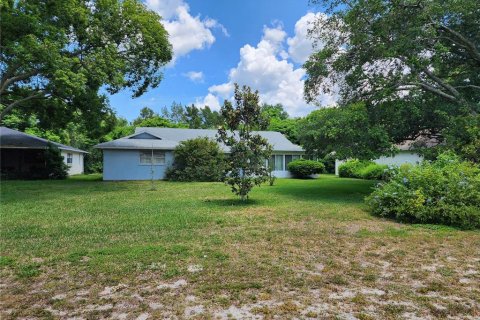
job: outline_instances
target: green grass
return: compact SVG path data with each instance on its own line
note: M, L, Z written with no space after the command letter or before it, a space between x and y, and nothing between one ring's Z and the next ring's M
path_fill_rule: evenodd
M20 261L33 257L39 257L54 261L72 260L85 256L92 256L96 267L112 271L106 264L115 263L117 268L128 267L138 262L149 263L160 256L168 260L197 255L213 247L219 247L214 238L199 240L204 231L212 229L220 231L233 226L247 226L251 224L266 224L269 218L298 220L308 216L321 216L325 219L343 220L372 218L356 207L362 207L362 199L369 191L372 183L359 180L344 181L330 177L314 180L294 180L280 179L275 187L263 186L254 190L247 203L242 203L231 194L226 186L220 183L186 183L156 182L156 191L150 191L150 182L97 182L98 175L75 176L65 181L19 181L2 183L2 221L1 230L3 250L11 258ZM225 214L230 211L270 210L272 207L276 211L273 217ZM355 210L347 211L348 206Z
M8 181L1 184L1 213L0 236L1 242L0 275L8 279L10 293L8 301L15 308L22 301L40 299L36 294L30 294L29 290L40 283L53 292L94 287L100 290L102 286L121 282L141 288L145 278L152 282L186 279L191 286L188 290L213 306L246 303L259 294L281 297L282 287L305 292L313 288L336 290L340 287L374 286L381 282L381 266L386 260L418 279L418 265L443 262L441 273L448 281L457 282L459 262L446 262L446 256L454 256L459 261L478 255L479 233L427 225L404 225L374 217L366 212L363 199L370 191L375 182L352 179L341 179L326 175L312 180L278 179L274 187L264 186L254 189L248 202L242 203L232 195L227 186L221 183L195 183L155 182L156 190L150 191L150 182L102 182L99 175L73 176L66 181ZM406 283L395 274L388 286L403 287ZM326 266L320 275L310 272L318 262ZM203 266L203 272L191 273L186 270L193 264ZM382 309L386 316L404 310ZM439 289L430 285L436 281L427 281L425 291ZM359 265L365 261L373 264L364 271ZM19 311L19 315L29 316L27 311ZM411 291L405 289L405 297L410 297Z

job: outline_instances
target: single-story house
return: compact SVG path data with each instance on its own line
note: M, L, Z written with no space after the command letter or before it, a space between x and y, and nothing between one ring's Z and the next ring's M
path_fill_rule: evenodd
M390 165L399 166L403 164L418 164L423 161L423 157L415 151L415 148L420 146L427 147L431 147L437 145L438 141L434 139L430 139L425 137L420 137L415 140L411 141L407 141L401 144L395 145L399 151L395 155L391 156L383 156L377 159L371 160L378 164ZM345 163L346 160L335 159L335 175L339 176L339 168L341 164Z
M165 179L166 170L174 163L174 149L183 141L201 137L205 137L216 140L217 130L144 127L138 127L134 134L115 140L95 145L96 148L103 150L103 180L151 180L153 167L153 179ZM269 131L256 131L273 146L273 155L271 160L274 164L273 174L278 177L289 177L290 175L287 169L287 164L291 161L300 158L305 152L301 147L292 143L282 133ZM219 144L225 153L229 152L228 147Z
M9 174L18 174L19 176L26 175L37 168L41 168L44 164L42 157L43 152L49 144L56 146L60 151L65 163L68 167L68 175L81 174L84 172L84 156L87 152L82 150L48 140L5 127L0 127L0 147L1 155L0 159L1 165L1 172Z

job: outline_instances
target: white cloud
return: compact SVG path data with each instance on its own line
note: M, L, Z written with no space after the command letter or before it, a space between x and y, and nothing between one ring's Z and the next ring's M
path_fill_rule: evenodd
M191 81L196 82L203 82L204 78L204 76L203 72L199 71L199 72L194 71L190 71L190 72L184 74L184 76L188 77Z
M153 10L162 16L162 18L168 20L174 18L177 13L177 8L181 6L189 6L185 4L183 0L146 0L146 4L149 8Z
M223 98L223 99L227 99L231 94L233 90L233 83L223 83L225 84L215 85L209 87L209 92L213 93Z
M260 92L261 102L273 104L281 103L291 116L302 116L315 109L315 107L306 103L303 97L304 79L306 73L303 68L295 68L284 48L287 34L280 25L273 28L264 27L262 39L256 46L246 44L240 50L240 60L235 68L230 69L227 83L210 86L208 95L204 99L199 101L205 104L207 99L211 101L215 98L218 103L218 97L226 99L231 98L233 91L233 84L247 85ZM321 105L335 105L336 95L332 95L323 95L318 99ZM294 36L298 39L290 41L294 45L299 44L299 32ZM297 54L300 50L292 49L287 51ZM299 20L305 20L305 16Z
M217 28L221 30L225 37L230 37L230 34L229 34L227 29L220 23L217 20L208 18L205 21L204 19L204 23L207 28Z
M204 108L205 106L209 106L211 110L216 110L216 111L220 110L221 105L220 104L218 97L210 93L208 93L203 99L199 98L197 98L194 104L198 107L200 108Z
M295 25L295 35L287 39L287 43L289 47L288 52L292 60L297 63L303 64L307 60L309 56L313 51L313 42L308 35L308 31L312 26L313 21L326 16L322 13L308 13L298 20Z
M228 32L222 24L215 20L210 18L201 19L200 15L192 16L189 11L190 9L187 3L182 0L147 0L146 3L148 7L161 15L165 19L161 21L169 34L169 40L172 45L174 53L174 60L181 56L185 55L194 50L201 50L210 46L214 43L216 39L211 30L218 27L224 35L228 36Z

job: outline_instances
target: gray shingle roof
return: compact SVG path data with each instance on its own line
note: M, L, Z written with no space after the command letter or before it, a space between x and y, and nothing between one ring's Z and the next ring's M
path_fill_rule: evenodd
M45 149L49 143L59 148L59 149L64 150L82 153L88 153L88 152L75 148L55 142L50 141L42 138L31 135L15 130L5 127L0 127L0 148L11 148L34 149Z
M135 129L135 134L115 140L96 145L95 147L101 149L146 149L173 150L182 141L200 137L207 137L216 140L217 130L203 129L190 129L168 128L144 127L140 127ZM271 131L255 131L266 139L273 147L273 151L301 152L305 151L301 147L292 143L282 133ZM134 137L142 133L147 133L153 136L152 139L139 139ZM221 145L224 151L228 152L228 148Z

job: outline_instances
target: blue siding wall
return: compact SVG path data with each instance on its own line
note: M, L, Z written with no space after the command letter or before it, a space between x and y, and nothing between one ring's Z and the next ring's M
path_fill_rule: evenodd
M151 165L140 165L139 150L113 150L103 149L103 180L151 180ZM173 151L165 151L165 165L154 165L154 179L164 179L166 170L173 162Z

